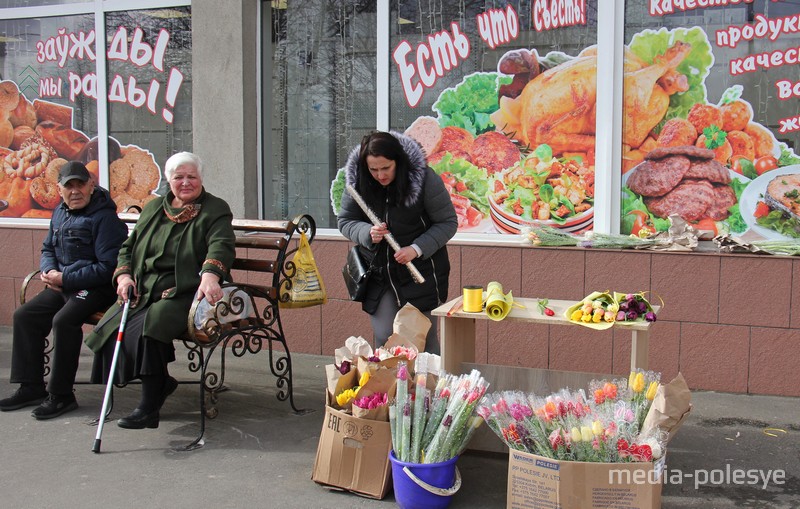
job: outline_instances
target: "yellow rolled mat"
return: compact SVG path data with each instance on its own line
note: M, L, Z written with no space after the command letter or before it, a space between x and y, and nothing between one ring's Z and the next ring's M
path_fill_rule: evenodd
M514 303L511 290L506 294L503 293L502 285L498 282L493 281L487 284L487 290L485 310L489 318L496 321L504 319L509 313Z

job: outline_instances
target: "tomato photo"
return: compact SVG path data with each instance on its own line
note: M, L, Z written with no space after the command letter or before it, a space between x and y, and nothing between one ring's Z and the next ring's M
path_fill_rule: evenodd
M763 156L755 160L755 170L758 175L761 175L766 172L777 168L778 166L776 157L770 156Z
M757 205L753 214L754 217L758 218L767 216L769 214L770 210L769 206L763 201L759 201Z
M631 234L633 235L640 236L640 231L643 231L643 233L651 234L655 233L655 228L649 224L649 216L646 212L639 210L634 210L628 213L636 216L633 224L631 228Z

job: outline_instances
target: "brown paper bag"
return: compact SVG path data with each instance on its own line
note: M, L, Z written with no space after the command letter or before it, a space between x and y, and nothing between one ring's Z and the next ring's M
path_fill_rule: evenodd
M691 394L687 384L682 374L678 373L676 377L666 385L662 384L659 386L643 425L643 432L657 427L668 434L667 443L672 439L692 409L691 400Z
M355 365L355 360L360 356L368 357L373 355L373 351L369 342L361 336L351 336L345 340L345 346L336 349L334 353L334 364L341 365L342 361L348 361Z
M391 390L395 385L397 377L397 369L395 365L393 368L381 367L371 372L369 380L361 390L369 389L371 394L375 392L385 392L391 395Z
M397 370L396 366L392 368L380 367L370 372L370 377L367 382L359 391L356 399L378 393L386 393L389 398L393 398L396 391ZM374 420L388 421L388 404L381 407L373 409L365 409L352 405L352 414L357 417Z
M385 347L397 346L415 346L418 352L424 351L425 347L427 334L432 324L430 320L412 304L408 303L398 311L395 317L393 325L393 334L388 338Z
M350 389L358 385L358 374L356 369L352 368L347 374L343 375L339 372L335 365L331 364L325 366L328 391L330 393L333 407L338 408L336 401L336 396L342 392L343 390Z
M371 409L364 409L354 405L352 407L352 416L359 418L369 420L381 421L385 422L389 421L389 406L387 404Z
M354 417L371 420L384 421L389 421L389 406L387 401L387 404L375 408L369 409L362 408L352 404L352 413ZM369 382L365 387L360 390L356 399L366 396L369 396L378 392L387 392L385 391L374 391L368 388Z
M384 368L389 369L394 369L396 374L396 369L398 362L403 361L409 362L409 363L413 368L413 361L409 361L404 357L391 357L378 362L369 361L369 360L363 357L359 357L356 362L356 364L359 374L368 371L372 372L378 369Z

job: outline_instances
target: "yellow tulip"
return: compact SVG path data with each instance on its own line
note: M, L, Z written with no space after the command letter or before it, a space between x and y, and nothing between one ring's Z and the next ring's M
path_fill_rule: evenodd
M571 441L575 443L577 443L581 441L582 440L582 436L581 431L578 427L572 427L570 435L571 435Z
M593 438L593 435L592 428L588 426L582 426L580 432L581 430L581 435L582 441L587 442L591 442Z
M659 383L655 381L654 381L652 382L651 382L646 392L646 399L652 401L654 398L656 394Z
M359 386L364 386L369 381L370 377L370 371L366 371L360 376L359 381Z
M628 387L632 389L635 381L636 376L636 372L634 371L632 371L629 376L628 385Z
M346 389L336 396L336 402L340 407L344 407L350 400L354 399L357 393L357 390L350 389Z
M583 312L579 309L577 309L571 314L570 319L573 321L580 321L582 316L583 316Z
M632 387L632 390L637 393L643 392L645 385L645 379L643 373L640 372L636 374Z
M595 436L599 436L603 434L604 432L604 428L602 422L598 420L594 420L592 424L592 432Z

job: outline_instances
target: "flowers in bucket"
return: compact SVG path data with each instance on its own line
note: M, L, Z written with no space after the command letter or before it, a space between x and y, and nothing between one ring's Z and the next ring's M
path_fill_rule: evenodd
M396 397L389 409L393 446L396 458L402 462L421 463L440 463L458 456L464 449L482 420L474 411L479 401L485 394L488 384L476 369L469 374L457 376L443 373L437 377L439 356L422 352L416 358L416 375L412 378L404 362L398 363ZM409 391L409 382L413 382L413 390Z
M573 391L565 389L546 397L514 391L505 391L486 395L478 407L477 412L508 447L549 458L568 461L607 462L651 461L662 456L666 440L665 434L657 429L641 429L659 382L659 374L634 370L628 380L592 381L589 386L589 396L582 390Z

